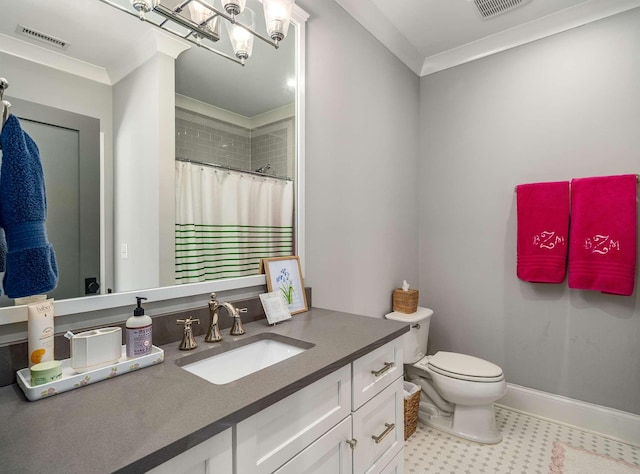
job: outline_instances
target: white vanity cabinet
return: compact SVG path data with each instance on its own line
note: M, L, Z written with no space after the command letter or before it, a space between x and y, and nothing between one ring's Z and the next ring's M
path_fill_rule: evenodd
M373 351L240 422L233 429L233 454L230 429L156 468L153 474L164 473L267 474L381 474L402 473L403 465L404 427L402 369L402 342L398 338ZM220 460L213 463L212 446L203 446L219 437Z
M236 474L268 474L274 472L281 474L318 473L354 474L392 472L402 468L402 456L404 428L402 372L402 344L399 338L363 356L352 363L241 422L236 427L236 444L234 452L236 460Z
M199 474L232 473L233 469L232 464L232 428L228 429L188 450L149 471L148 474Z
M404 438L404 396L402 380L403 365L402 340L398 338L352 362L352 403L353 445L353 474L378 474L392 468L392 464L399 465L402 469Z
M237 474L271 474L347 417L351 410L351 373L350 366L345 366L237 424L235 453Z

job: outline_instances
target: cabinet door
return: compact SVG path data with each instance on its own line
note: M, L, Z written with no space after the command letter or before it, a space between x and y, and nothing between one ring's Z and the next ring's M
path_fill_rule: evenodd
M238 474L264 474L271 473L284 464L350 414L351 396L351 375L350 366L345 366L295 393L242 421L236 425L236 444L234 452Z
M391 461L381 472L380 474L404 474L404 453L402 449Z
M356 410L399 377L403 374L403 365L402 339L398 338L365 355L353 362L353 381L352 385L353 399L353 410Z
M404 418L403 389L402 378L397 378L392 384L359 409L353 413L353 438L358 441L354 451L354 474L379 474L404 447Z
M232 474L233 470L232 461L232 429L230 428L171 459L151 470L147 473L155 474Z
M346 441L351 439L351 417L349 416L336 426L276 471L276 474L350 474L352 471L352 450L348 445Z

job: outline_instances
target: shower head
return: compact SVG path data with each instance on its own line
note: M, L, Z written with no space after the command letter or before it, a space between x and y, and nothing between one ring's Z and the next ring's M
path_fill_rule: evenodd
M255 172L259 173L263 173L267 171L267 170L271 168L271 164L268 164L264 165L255 170Z

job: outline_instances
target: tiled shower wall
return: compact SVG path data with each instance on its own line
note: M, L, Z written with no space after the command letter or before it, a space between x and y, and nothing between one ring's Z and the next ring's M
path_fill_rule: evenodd
M250 130L236 125L231 124L180 108L176 108L176 158L181 158L210 163L246 170L251 169Z
M176 158L181 158L215 164L245 170L254 170L266 164L272 164L266 174L294 178L294 119L290 118L259 127L253 130L219 120L181 108L176 108Z
M295 170L294 167L294 152L295 142L293 138L294 122L292 117L251 130L251 161L253 170L267 164L271 164L271 168L266 172L277 176L293 178Z

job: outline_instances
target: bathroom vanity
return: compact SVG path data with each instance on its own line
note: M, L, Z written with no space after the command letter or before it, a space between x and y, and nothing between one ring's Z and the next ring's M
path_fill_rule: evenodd
M245 325L246 335L232 338L224 330L222 343L206 344L198 337L198 347L192 351L178 351L178 343L164 345L165 363L42 400L29 403L16 385L0 389L0 456L3 468L11 472L63 471L68 472L207 472L244 474L317 472L374 473L401 472L403 439L402 334L408 331L407 324L314 308L307 313L294 316L291 321L270 328L264 319ZM182 369L180 358L201 358L234 347L245 339L257 336L298 340L307 348L297 355L223 385L217 385Z

